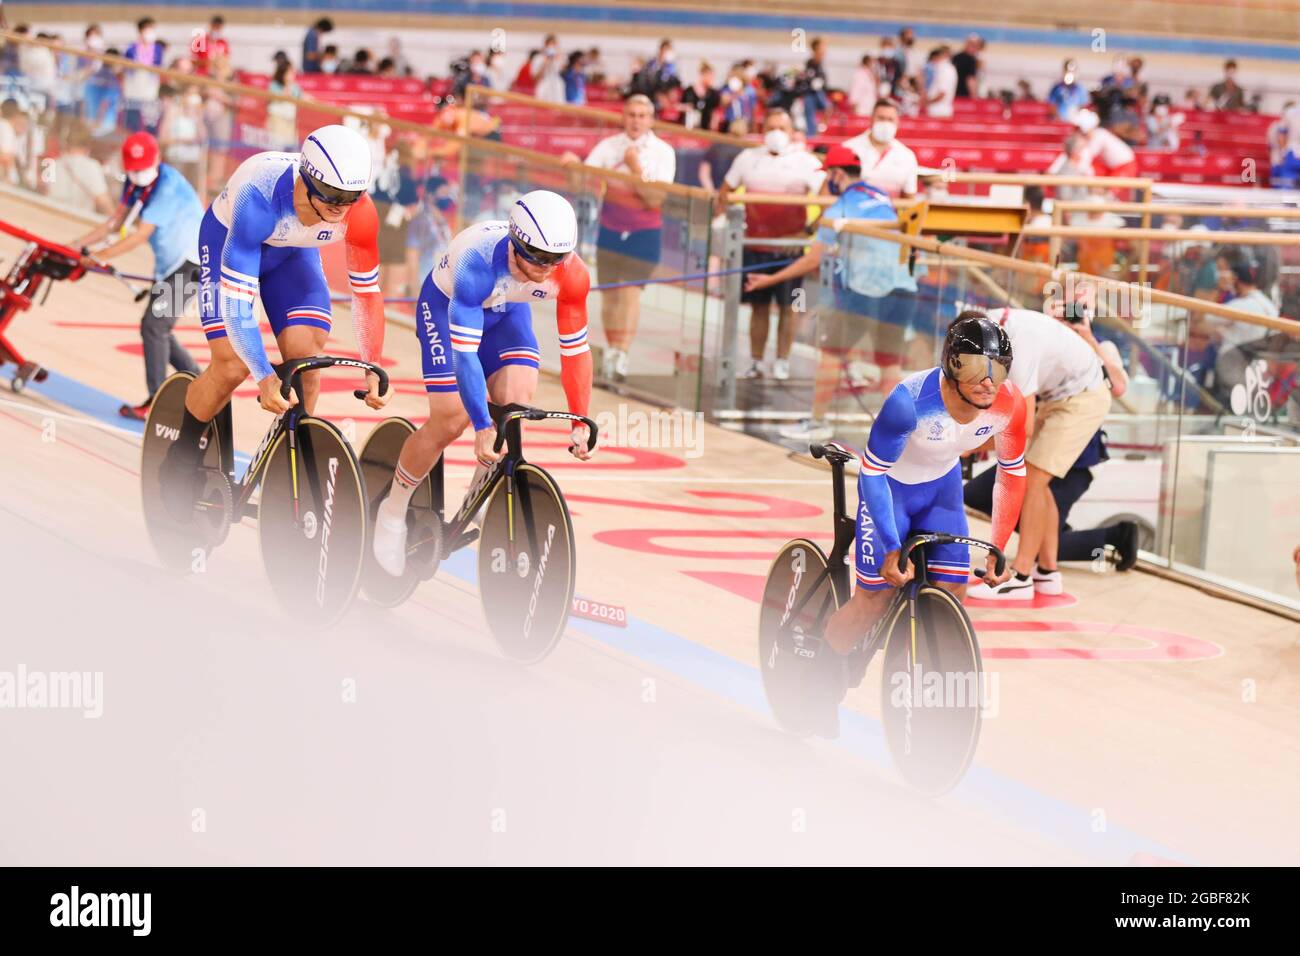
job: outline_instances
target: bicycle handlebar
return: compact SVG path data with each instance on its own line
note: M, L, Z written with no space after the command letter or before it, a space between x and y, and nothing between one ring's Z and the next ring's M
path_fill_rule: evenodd
M326 356L315 356L309 358L294 360L286 363L277 369L282 382L280 391L281 397L287 400L294 380L304 372L337 366L347 366L359 368L377 375L380 382L379 395L384 395L388 392L389 380L387 373L378 365L355 359ZM369 393L365 390L354 390L353 395L359 399L364 399Z
M574 413L550 411L532 408L519 408L503 415L498 425L498 431L493 450L499 453L505 441L507 426L515 420L521 419L533 421L548 419L559 419L584 423L588 429L587 451L593 450L597 444L598 427L592 419Z
M969 537L934 533L926 533L912 536L903 544L898 564L900 572L905 573L914 550L919 547L930 544L958 543L981 548L995 556L995 572L999 577L1005 572L1006 558L1002 551L990 543Z

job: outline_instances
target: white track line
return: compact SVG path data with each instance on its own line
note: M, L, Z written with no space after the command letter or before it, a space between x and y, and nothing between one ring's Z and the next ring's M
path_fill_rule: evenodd
M20 402L0 398L0 405L31 413L37 417L59 419L100 429L116 435L127 437L139 442L143 440L143 435L124 428L97 421L89 417L58 412L39 406L24 402Z

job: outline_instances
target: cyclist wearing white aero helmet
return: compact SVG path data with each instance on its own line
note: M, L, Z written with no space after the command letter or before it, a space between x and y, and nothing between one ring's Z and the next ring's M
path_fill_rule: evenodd
M535 189L512 204L508 220L487 221L470 226L457 235L423 284L417 308L416 325L421 346L424 381L429 403L429 419L408 438L402 450L389 494L379 508L373 541L377 562L394 577L404 573L406 552L406 514L412 494L445 449L472 423L475 430L475 454L482 468L503 457L493 449L497 434L487 404L530 403L537 388L539 355L529 302L555 300L561 359L561 376L570 412L586 416L591 393L592 363L587 340L587 297L590 286L588 269L575 252L578 225L570 203L555 192ZM570 452L580 459L588 459L586 427L579 425L571 434Z
M318 248L339 241L345 242L355 329L361 356L367 362L378 363L383 342L384 306L379 284L378 216L366 191L371 181L371 150L361 133L340 125L329 125L308 134L300 153L262 152L244 161L206 212L199 233L201 323L211 350L211 363L189 387L180 438L173 447L177 455L198 460L198 442L206 426L251 371L259 386L261 407L279 415L297 399L283 400L253 310L259 295L284 361L321 354L331 328L333 312ZM378 410L389 398L378 394L378 377L367 373L367 405ZM319 372L303 374L304 394L309 411L317 398Z

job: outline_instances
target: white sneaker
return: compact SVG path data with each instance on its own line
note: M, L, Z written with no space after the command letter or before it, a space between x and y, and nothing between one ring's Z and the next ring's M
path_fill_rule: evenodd
M968 588L967 596L980 600L999 601L1030 600L1034 594L1034 581L1028 577L1022 578L1014 574L1011 578L999 585L992 587L982 582Z
M602 377L607 380L612 380L616 374L619 354L621 350L609 347L604 350L602 365Z
M629 356L627 351L620 349L618 351L615 363L615 374L621 381L627 377L629 369Z
M1031 576L1035 592L1046 595L1060 595L1064 593L1062 573L1058 570L1048 573L1042 573L1036 567Z
M790 377L789 360L779 358L774 361L773 376L777 381L787 381Z
M881 368L877 364L855 360L848 363L847 376L851 387L866 388L879 384L881 380Z
M741 378L748 379L755 379L763 377L763 370L760 361L752 361L749 367L741 374Z
M384 571L394 577L400 577L404 574L406 561L407 525L405 512L397 519L388 510L388 498L378 508L374 529L373 553L377 562Z
M781 438L792 441L803 442L820 442L828 440L833 436L833 429L828 423L812 419L805 419L797 424L780 428L778 432Z

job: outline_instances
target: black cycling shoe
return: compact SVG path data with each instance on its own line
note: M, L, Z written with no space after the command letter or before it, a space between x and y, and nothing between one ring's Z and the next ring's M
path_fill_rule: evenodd
M1118 527L1118 542L1115 546L1118 558L1116 568L1120 572L1129 570L1135 565L1138 558L1138 525L1132 521L1120 521Z
M168 451L160 468L160 492L163 504L170 517L177 522L186 523L192 521L195 507L202 484L202 475L199 465L200 449L184 449L178 441Z

